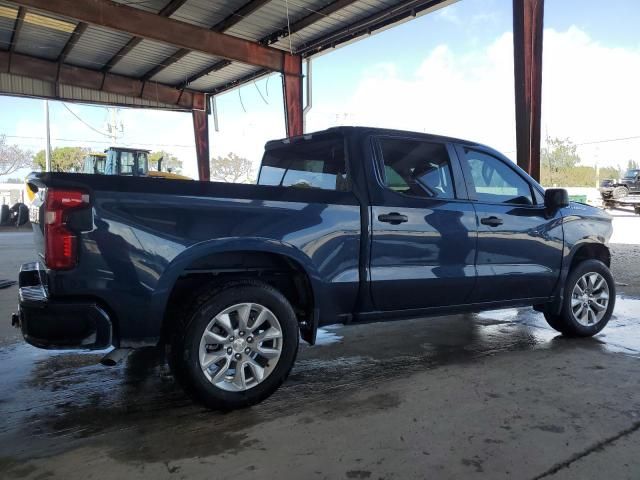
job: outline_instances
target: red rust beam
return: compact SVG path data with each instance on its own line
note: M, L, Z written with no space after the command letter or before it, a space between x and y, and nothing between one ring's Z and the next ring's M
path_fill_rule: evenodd
M92 70L86 68L64 64L60 64L56 61L47 60L6 51L0 51L0 72L13 74L55 83L63 84L118 94L144 98L148 100L175 106L181 109L204 109L206 105L203 93L190 90L181 91L170 86L151 82L145 83L135 78Z
M204 181L210 181L209 147L208 116L206 108L203 110L193 110L192 112L196 150L197 156L197 161L199 180Z
M11 0L16 4L37 9L41 11L72 18L84 22L128 33L135 36L161 42L183 48L266 68L270 70L284 72L286 63L284 58L290 55L280 50L258 44L254 42L216 32L121 4L108 0L84 0L80 2L73 0Z
M283 89L285 109L286 131L288 137L299 136L303 134L303 87L302 64L301 57L292 57L288 60L289 64L287 70L294 73L287 73L283 75Z
M231 28L246 17L271 1L272 0L250 0L210 29L210 30L221 33ZM190 49L180 49L143 75L143 78L148 80L166 68L190 53ZM205 75L215 70L215 64L213 70L208 70ZM192 80L188 80L183 84L188 84ZM220 62L217 62L217 66Z
M121 59L141 42L143 38L137 37L133 37L114 55L109 59L103 68L103 71L110 71ZM164 17L169 17L183 5L188 0L171 0L165 7L158 12L158 15Z
M513 0L514 58L514 67L516 126L517 164L531 175L536 181L540 179L541 106L542 72L544 1L545 0Z

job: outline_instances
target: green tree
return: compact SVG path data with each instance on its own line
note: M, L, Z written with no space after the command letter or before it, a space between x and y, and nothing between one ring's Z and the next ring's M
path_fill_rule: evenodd
M613 167L605 167L599 169L599 176L600 180L609 179L617 179L622 178L623 174L619 168Z
M637 169L639 168L638 163L634 160L629 160L628 163L628 169Z
M7 143L5 135L0 135L0 175L7 175L12 173L21 168L29 167L31 165L32 153L26 150L22 150L16 145L10 145Z
M578 154L576 145L568 139L553 138L547 137L546 141L546 145L541 152L541 180L543 185L549 185L576 186L568 184L572 175L571 172L580 163L580 158ZM594 171L593 181L595 181L595 169ZM585 172L582 172L580 176L584 176Z
M250 160L239 156L230 152L227 156L212 158L210 162L211 177L213 180L231 183L249 183L253 181L252 176L252 164Z
M79 147L57 147L51 151L51 170L57 172L78 172L82 170L84 159L90 151L90 149ZM45 168L45 151L41 149L35 156L33 160L34 166L38 167L43 171Z
M179 174L182 172L183 162L174 155L170 153L163 151L158 151L156 152L152 152L149 156L149 169L154 171L158 171L158 160L162 157L162 171L168 172L168 171Z

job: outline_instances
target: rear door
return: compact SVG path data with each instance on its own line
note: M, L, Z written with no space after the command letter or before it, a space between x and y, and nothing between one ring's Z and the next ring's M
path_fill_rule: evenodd
M371 182L371 249L370 268L371 290L374 306L381 311L415 309L465 303L471 294L475 279L474 265L476 242L475 211L467 197L460 167L456 160L453 148L445 142L431 141L418 137L381 136L373 139L376 155L376 179Z
M457 150L466 179L469 196L473 200L477 215L478 235L476 264L478 279L472 298L472 303L547 297L551 295L559 276L562 257L563 237L559 211L549 218L545 209L542 195L533 184L511 161L483 147L458 146Z

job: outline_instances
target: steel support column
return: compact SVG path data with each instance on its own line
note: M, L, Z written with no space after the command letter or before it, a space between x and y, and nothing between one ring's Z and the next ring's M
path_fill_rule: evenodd
M537 180L540 179L541 104L543 36L544 0L513 0L514 61L516 124L517 164Z
M204 181L210 181L209 147L208 113L206 109L204 110L193 110L192 112L197 159L198 172L199 180Z
M286 128L287 137L299 136L303 134L303 89L302 60L300 56L289 56L285 58L285 72L283 75L283 91L285 112Z

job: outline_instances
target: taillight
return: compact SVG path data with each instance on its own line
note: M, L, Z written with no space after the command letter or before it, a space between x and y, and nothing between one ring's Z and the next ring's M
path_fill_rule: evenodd
M75 190L55 190L49 189L46 194L44 209L45 239L45 262L48 268L58 270L74 268L77 260L77 236L68 229L66 224L68 211L89 205L89 195L83 191Z

